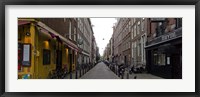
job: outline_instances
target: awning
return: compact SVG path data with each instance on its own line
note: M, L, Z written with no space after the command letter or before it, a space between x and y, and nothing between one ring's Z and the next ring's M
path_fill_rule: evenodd
M18 26L28 24L32 22L33 22L37 21L35 19L27 18L18 18Z
M18 26L28 24L30 23L30 21L18 20Z
M89 54L83 51L81 53L85 55L90 56Z
M61 42L61 41L71 48L72 49L76 50L77 52L79 49L77 45L73 43L69 40L61 35L57 32L52 29L43 23L41 22L37 22L37 26L42 27L40 28L47 30L45 31L49 31L48 32L51 36L52 38L56 37L57 40Z
M79 49L77 49L69 45L67 45L68 47L76 51L77 52L79 52Z

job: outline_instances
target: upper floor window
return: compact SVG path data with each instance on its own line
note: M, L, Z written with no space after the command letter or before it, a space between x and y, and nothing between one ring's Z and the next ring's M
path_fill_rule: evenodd
M71 27L71 21L69 21L69 39L72 39L71 34L71 30L72 32Z
M131 31L131 39L133 39L134 35L134 28L132 26Z
M182 27L182 18L176 18L176 28L178 28Z
M137 28L137 34L141 33L140 32L140 25L141 25L139 20Z
M145 25L145 20L143 18L141 26L142 31L144 31Z
M134 38L136 35L136 25L134 25Z
M74 27L74 41L76 41L76 34L77 32L76 27Z

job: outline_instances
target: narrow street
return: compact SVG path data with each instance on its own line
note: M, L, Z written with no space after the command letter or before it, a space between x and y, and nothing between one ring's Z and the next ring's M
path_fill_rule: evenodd
M102 61L101 63L99 63L93 68L80 78L81 79L119 79L119 77L112 72Z
M139 18L19 18L18 21L18 79L164 79L162 78L171 79L182 79L182 18L144 18Z

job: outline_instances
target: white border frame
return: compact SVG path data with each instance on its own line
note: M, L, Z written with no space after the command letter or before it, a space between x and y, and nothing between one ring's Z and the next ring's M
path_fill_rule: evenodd
M61 5L57 6L53 5L5 5L5 33L6 37L5 52L6 52L5 57L6 57L5 64L5 92L195 92L195 5L147 5L143 6L137 5L107 5L103 6L97 5ZM134 80L135 79L122 80L124 79L114 80L105 80L107 79L99 80L101 79L95 80L88 79L82 80L73 80L68 79L62 80L43 80L39 79L23 80L17 80L17 41L18 41L17 34L17 17L183 17L183 38L182 36L183 42L182 48L183 54L183 62L182 66L183 70L183 79L148 79L144 80L140 79Z

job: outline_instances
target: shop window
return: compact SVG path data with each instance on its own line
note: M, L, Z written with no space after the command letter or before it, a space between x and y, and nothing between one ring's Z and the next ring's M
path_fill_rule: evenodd
M166 55L162 53L157 53L156 51L153 55L154 63L154 65L166 65Z
M43 65L46 65L50 64L50 60L51 56L50 54L50 50L46 49L43 49Z
M23 56L23 47L22 43L18 43L18 70L21 71L22 62Z

